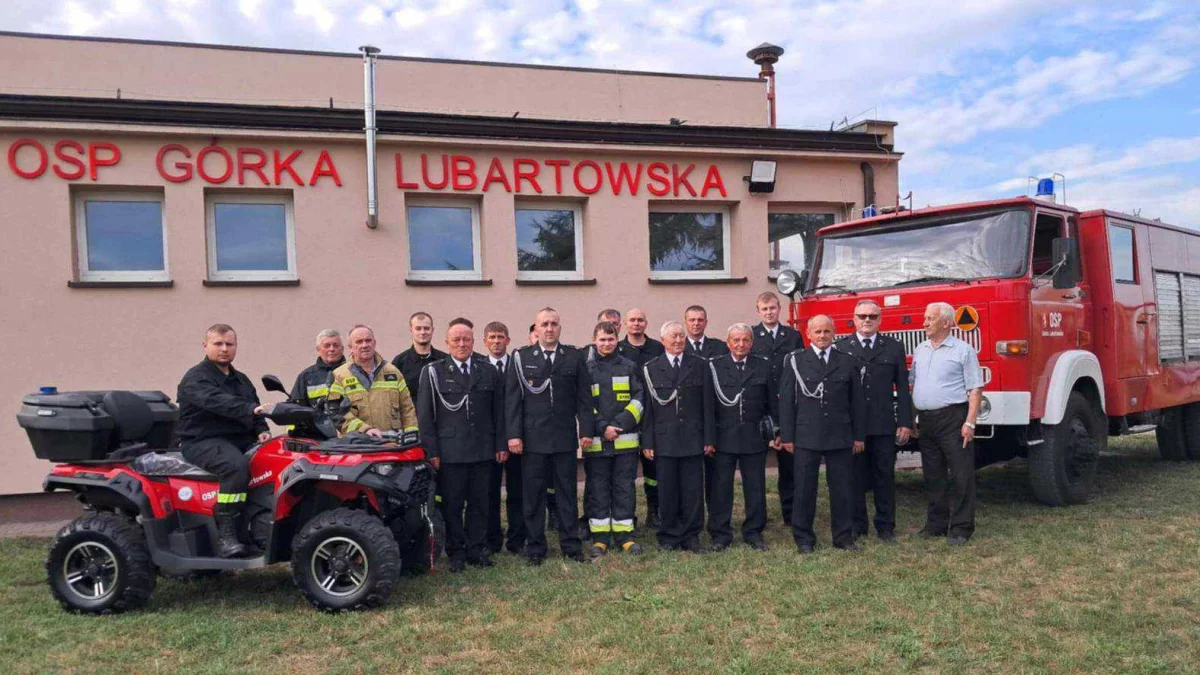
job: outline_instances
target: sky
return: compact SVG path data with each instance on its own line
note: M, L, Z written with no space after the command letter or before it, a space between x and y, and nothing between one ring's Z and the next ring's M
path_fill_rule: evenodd
M1108 208L1200 228L1200 2L1077 0L862 0L717 2L712 0L532 0L521 2L482 0L6 0L0 7L1 30L352 52L366 42L381 47L385 54L738 76L758 74L744 52L765 40L787 49L777 67L779 126L817 129L865 118L896 120L902 195L911 191L915 206L1027 194L1029 176L1065 175L1067 203L1080 208Z

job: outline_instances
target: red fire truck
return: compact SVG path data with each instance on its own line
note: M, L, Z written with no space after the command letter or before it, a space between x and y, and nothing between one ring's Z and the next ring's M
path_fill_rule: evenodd
M1028 457L1033 494L1051 506L1083 502L1089 498L1099 454L1107 448L1107 437L1155 429L1162 458L1170 460L1200 460L1200 232L1105 210L1082 212L1040 196L971 203L898 212L829 226L817 231L811 271L781 273L778 289L791 297L790 322L800 330L815 313L832 316L839 334L853 333L852 312L857 301L871 298L883 308L882 332L902 341L909 355L924 340L923 313L929 303L941 301L956 307L954 334L977 350L985 381L976 448L978 467L1017 456Z

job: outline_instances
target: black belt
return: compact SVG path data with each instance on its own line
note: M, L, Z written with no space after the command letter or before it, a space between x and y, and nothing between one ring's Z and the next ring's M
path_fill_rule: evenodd
M936 414L944 412L957 411L969 405L966 401L935 409L925 410L918 410L918 414Z

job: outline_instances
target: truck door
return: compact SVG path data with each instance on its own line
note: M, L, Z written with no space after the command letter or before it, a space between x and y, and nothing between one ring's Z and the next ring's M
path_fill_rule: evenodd
M1062 213L1039 209L1035 221L1031 266L1033 285L1031 293L1031 325L1033 329L1030 347L1031 371L1046 379L1051 375L1047 365L1052 356L1063 351L1079 348L1087 335L1084 320L1083 290L1078 284L1071 289L1054 289L1052 279L1056 261L1052 257L1053 239L1069 236L1066 220Z
M1133 225L1110 220L1106 224L1113 290L1113 302L1110 310L1113 314L1113 349L1118 380L1146 377L1148 364L1157 362L1157 330L1153 291L1147 292L1143 286L1149 286L1149 280L1140 279L1139 260L1143 248ZM1141 410L1140 403L1129 401L1130 410ZM1126 386L1140 387L1127 381ZM1137 393L1131 393L1131 397L1137 397ZM1145 388L1143 379L1140 388Z

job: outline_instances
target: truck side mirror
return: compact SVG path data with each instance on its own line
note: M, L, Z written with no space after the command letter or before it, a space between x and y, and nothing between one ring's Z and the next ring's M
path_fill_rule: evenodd
M1052 256L1057 266L1053 276L1053 289L1069 289L1074 287L1081 279L1078 239L1065 238L1055 238L1052 243Z
M265 389L269 391L274 391L283 393L286 395L288 393L281 381L277 376L268 374L262 376L262 382Z
M799 272L798 290L802 293L808 284L810 273L808 269L804 269Z

